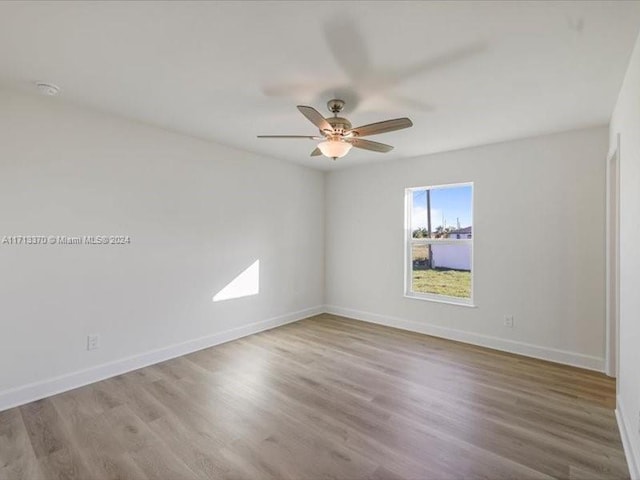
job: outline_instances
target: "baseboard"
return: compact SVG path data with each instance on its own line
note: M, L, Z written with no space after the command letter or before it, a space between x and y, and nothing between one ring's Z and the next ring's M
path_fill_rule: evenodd
M634 425L627 422L621 403L620 399L618 396L615 413L626 458L630 474L631 480L640 480L640 452L636 452L630 439L629 435L629 431Z
M0 411L21 405L128 372L190 353L300 320L324 312L323 305L310 308L260 321L207 336L172 345L140 354L67 374L0 392Z
M328 313L401 329L476 345L507 352L597 371L604 372L604 359L599 357L591 356L573 352L550 348L522 342L470 332L399 318L330 305L326 305L324 310Z

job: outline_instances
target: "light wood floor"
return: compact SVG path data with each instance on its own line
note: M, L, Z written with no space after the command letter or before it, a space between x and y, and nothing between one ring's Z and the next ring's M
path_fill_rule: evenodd
M396 479L531 478L600 479L628 477L614 414L614 383L604 375L328 315L322 315L150 367L0 413L0 479L218 479Z

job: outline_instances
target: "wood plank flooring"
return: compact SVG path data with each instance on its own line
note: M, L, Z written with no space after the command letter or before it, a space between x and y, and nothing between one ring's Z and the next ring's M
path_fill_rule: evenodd
M615 382L601 374L324 314L192 354L0 413L0 480L31 479L346 479L394 480L399 479L618 479L629 478L614 415Z

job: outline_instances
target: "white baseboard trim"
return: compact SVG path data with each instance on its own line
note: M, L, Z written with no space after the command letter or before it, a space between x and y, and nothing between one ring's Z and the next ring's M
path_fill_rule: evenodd
M187 354L290 323L325 312L323 306L314 307L256 322L207 336L202 337L150 351L100 365L0 392L0 411L14 407L70 390L118 375Z
M626 417L621 402L619 395L617 399L615 413L627 462L631 480L640 480L640 452L636 452L629 436L629 431L633 428L633 424L626 421Z
M383 315L330 305L326 305L324 310L328 313L401 329L480 346L507 352L597 371L604 372L604 358L586 355L517 341L449 328L395 317Z

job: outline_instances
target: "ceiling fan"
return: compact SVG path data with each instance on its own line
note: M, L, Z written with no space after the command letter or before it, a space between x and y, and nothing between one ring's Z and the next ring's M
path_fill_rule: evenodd
M354 147L377 152L385 153L392 150L393 146L360 138L366 136L375 135L411 127L413 124L409 118L397 118L353 128L351 123L345 118L337 116L344 109L345 101L338 99L332 99L326 104L329 110L335 116L326 118L314 108L309 106L297 106L298 110L320 130L320 136L281 135L259 135L258 138L303 139L322 140L315 149L311 152L311 156L324 155L335 160L344 156Z

